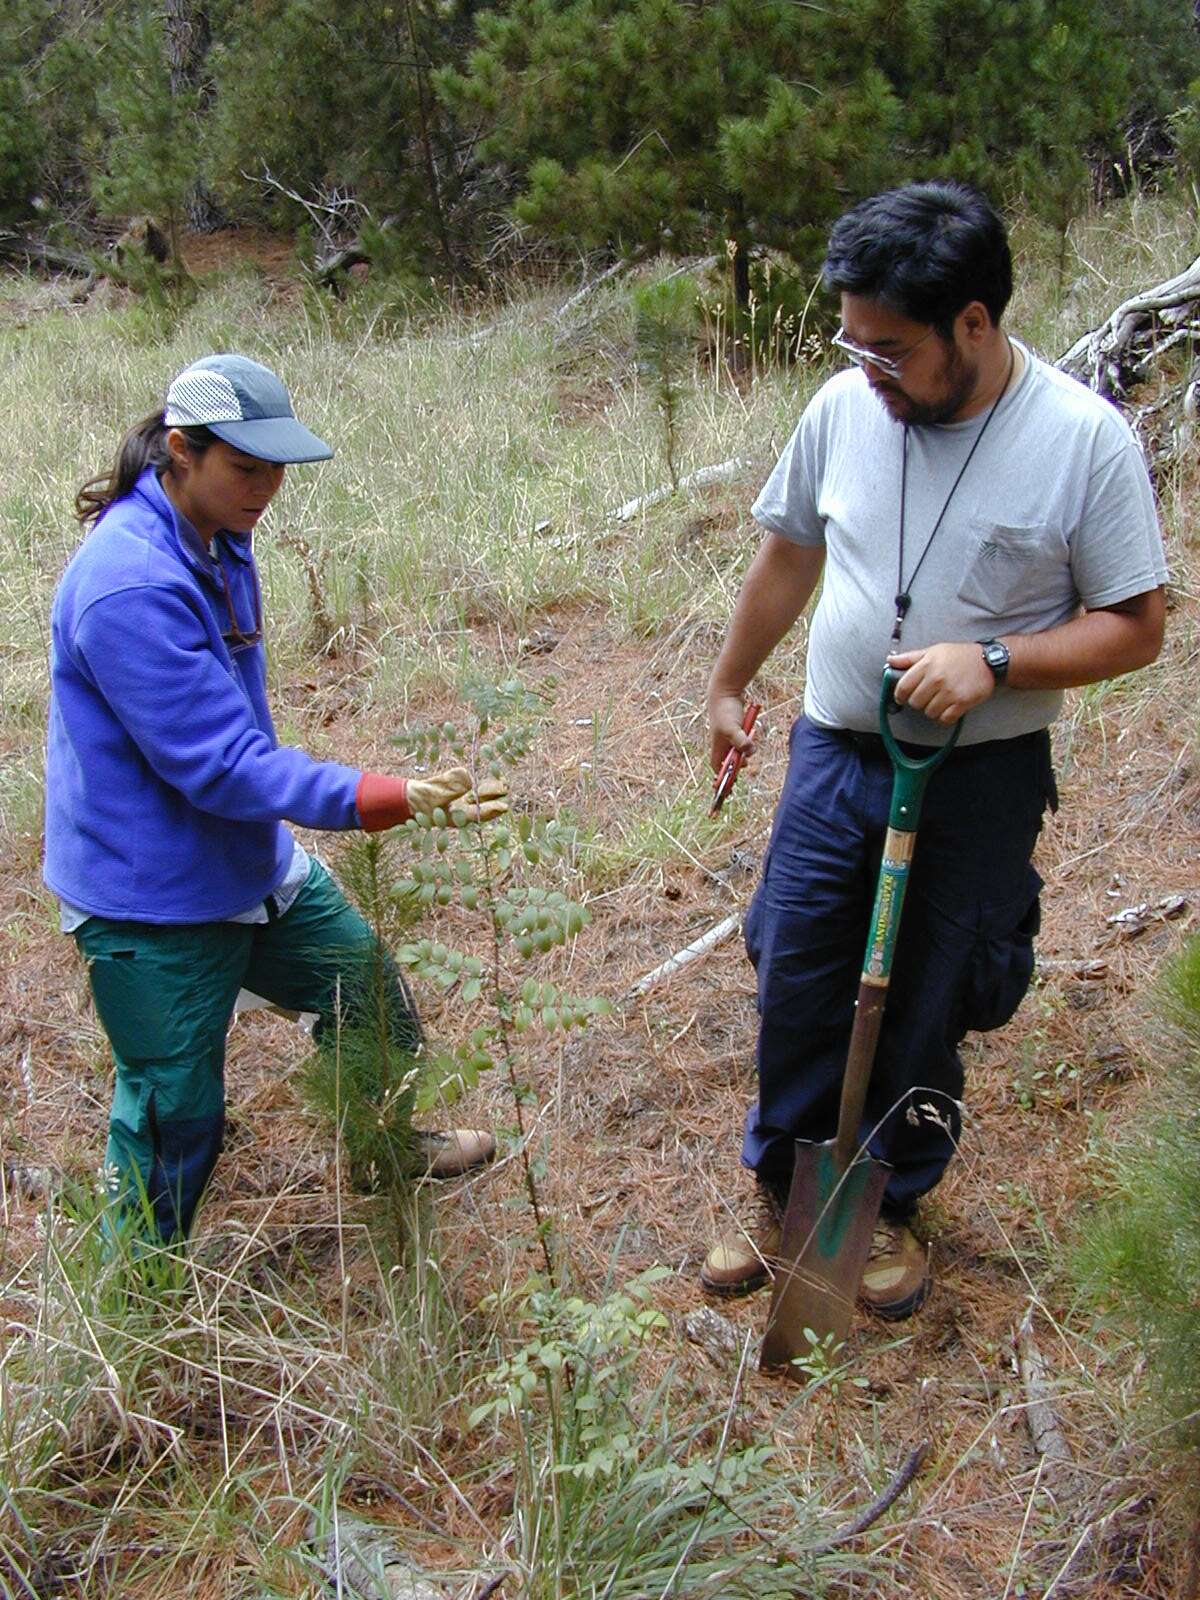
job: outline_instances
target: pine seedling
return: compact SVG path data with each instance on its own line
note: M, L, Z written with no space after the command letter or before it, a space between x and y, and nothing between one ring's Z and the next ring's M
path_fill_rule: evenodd
M417 1176L416 1139L412 1119L419 1079L421 1034L415 1008L389 951L419 920L420 908L391 892L393 842L387 834L358 837L344 849L338 863L341 882L374 933L374 949L365 964L349 964L339 981L336 1009L340 1021L319 1036L317 1049L306 1064L299 1081L308 1104L336 1130L346 1156L352 1187L363 1192L380 1192L395 1203L407 1197Z
M481 954L467 952L428 937L400 945L396 959L419 980L455 995L462 1010L477 1019L451 1047L430 1054L417 1096L418 1109L452 1100L476 1083L481 1072L500 1066L512 1093L523 1178L547 1272L554 1279L549 1218L539 1191L537 1165L529 1152L526 1109L536 1098L522 1068L524 1036L584 1028L593 1017L612 1010L605 999L571 993L545 974L546 958L578 936L590 920L586 908L546 882L555 866L571 860L575 846L575 830L557 820L537 817L514 807L513 814L487 826L468 820L468 812L414 818L396 832L410 852L410 863L391 891L404 903L445 907L457 904L482 924ZM397 735L397 742L430 766L448 757L468 767L477 783L513 771L527 757L549 702L549 688L531 690L513 678L499 685L476 683L465 691L472 718L464 729L450 723Z
M1200 1112L1200 938L1195 938L1167 968L1160 987L1160 1011L1167 1025L1164 1042L1170 1054L1158 1081L1149 1117L1128 1133L1115 1149L1113 1195L1090 1220L1075 1263L1085 1287L1118 1323L1133 1331L1145 1354L1151 1375L1153 1402L1170 1426L1170 1436L1195 1464L1200 1441Z
M671 277L640 287L634 293L636 350L639 371L652 383L662 427L662 444L669 481L673 490L679 487L678 467L680 416L686 376L691 364L696 314L696 291L689 278Z

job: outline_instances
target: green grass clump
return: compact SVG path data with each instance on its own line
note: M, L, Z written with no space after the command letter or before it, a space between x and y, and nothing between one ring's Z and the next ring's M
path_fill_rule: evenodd
M300 1228L293 1222L212 1230L187 1250L151 1248L103 1228L104 1197L82 1191L53 1198L44 1215L40 1270L4 1284L7 1325L0 1360L0 1596L10 1600L66 1595L112 1600L135 1594L219 1594L233 1597L306 1595L319 1570L299 1536L358 1475L370 1483L404 1482L417 1497L442 1448L442 1434L461 1430L464 1385L487 1361L491 1334L479 1321L470 1329L454 1308L454 1285L443 1280L438 1239L426 1210L414 1206L403 1253L394 1261L375 1258L363 1227L335 1215Z

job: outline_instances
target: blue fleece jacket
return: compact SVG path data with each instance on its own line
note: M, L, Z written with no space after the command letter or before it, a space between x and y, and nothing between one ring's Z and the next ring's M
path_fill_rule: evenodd
M231 643L227 600L212 555L222 563L240 631L250 633L256 624L258 580L249 538L222 533L208 550L168 500L153 469L147 469L129 494L109 506L68 565L55 597L51 621L51 699L47 750L45 880L70 905L107 918L155 923L218 921L245 912L273 892L287 873L294 844L281 818L314 828L344 830L360 825L354 802L360 771L278 746L267 701L264 645Z

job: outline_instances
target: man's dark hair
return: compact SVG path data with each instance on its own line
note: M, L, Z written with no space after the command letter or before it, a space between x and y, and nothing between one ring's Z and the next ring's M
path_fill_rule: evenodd
M985 196L962 182L910 183L864 200L842 216L832 227L822 278L828 290L876 300L913 321L933 326L943 338L950 338L955 317L969 302L980 301L997 325L1012 293L1012 261L1004 223Z

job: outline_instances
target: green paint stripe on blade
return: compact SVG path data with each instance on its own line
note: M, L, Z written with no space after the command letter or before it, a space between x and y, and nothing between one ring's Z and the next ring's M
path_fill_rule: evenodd
M857 1158L843 1175L838 1173L835 1157L835 1146L830 1143L818 1146L818 1194L820 1198L820 1210L816 1223L814 1244L819 1255L827 1260L837 1257L846 1243L847 1233L857 1216L876 1163L866 1155Z

